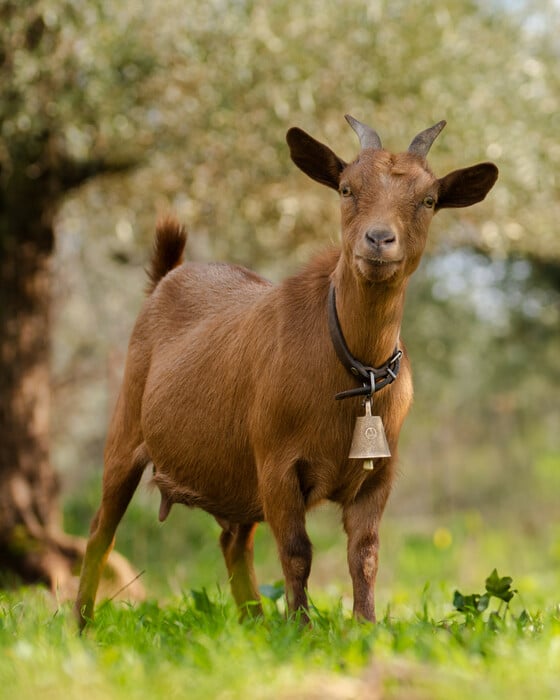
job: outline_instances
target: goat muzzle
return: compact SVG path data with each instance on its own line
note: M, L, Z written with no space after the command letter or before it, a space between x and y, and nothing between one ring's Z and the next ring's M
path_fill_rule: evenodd
M379 250L387 248L396 243L396 235L389 229L382 228L378 229L374 228L375 229L370 229L366 232L365 237L368 243L376 249Z

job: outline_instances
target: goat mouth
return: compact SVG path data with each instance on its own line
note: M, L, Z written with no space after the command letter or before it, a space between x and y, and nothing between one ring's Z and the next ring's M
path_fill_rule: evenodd
M398 274L399 265L402 260L388 259L378 257L360 256L356 256L356 263L357 269L362 277L371 282L375 282L379 283L388 281Z
M388 259L380 257L375 257L357 256L358 261L374 267L381 267L393 265L396 265L402 261L398 259Z

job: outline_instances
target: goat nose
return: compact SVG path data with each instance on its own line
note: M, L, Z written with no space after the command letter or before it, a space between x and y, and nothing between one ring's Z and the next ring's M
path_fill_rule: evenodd
M395 242L396 238L395 234L391 230L385 229L371 229L366 232L366 239L371 243L378 247L380 247L391 244Z

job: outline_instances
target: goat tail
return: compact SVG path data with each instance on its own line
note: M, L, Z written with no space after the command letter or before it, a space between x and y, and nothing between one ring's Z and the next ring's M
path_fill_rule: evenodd
M154 291L161 279L182 262L187 236L186 229L174 218L170 216L160 220L157 224L152 254L149 265L146 271L149 279L146 291L148 295Z

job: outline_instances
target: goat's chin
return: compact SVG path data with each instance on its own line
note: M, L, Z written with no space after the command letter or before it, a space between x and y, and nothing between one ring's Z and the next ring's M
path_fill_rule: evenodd
M357 257L355 263L360 276L371 282L385 282L391 280L398 272L401 266L401 261L388 261L377 259L373 259L362 257Z

